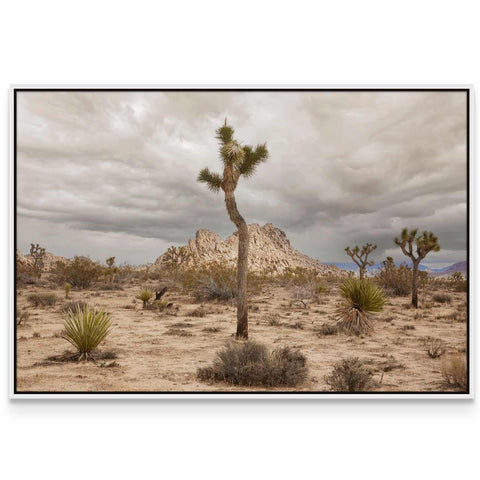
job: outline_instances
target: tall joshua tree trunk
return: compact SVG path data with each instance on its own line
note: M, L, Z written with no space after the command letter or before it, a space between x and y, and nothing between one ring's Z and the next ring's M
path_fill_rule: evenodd
M413 262L412 275L412 305L416 308L418 308L418 278L419 264L418 260Z
M225 191L225 200L227 211L231 220L236 226L238 230L238 249L237 272L237 330L236 337L248 338L248 318L247 295L248 254L249 246L249 236L248 227L246 222L239 212L236 203L235 197L233 191Z
M223 189L225 196L225 202L228 215L238 230L237 288L237 325L236 338L248 339L247 279L248 265L249 234L247 223L238 211L234 193L241 175L248 177L253 174L258 164L266 160L269 155L265 145L257 145L255 150L249 146L243 146L233 139L234 129L228 126L225 119L225 125L216 131L221 144L220 154L224 165L223 176L211 172L207 167L199 173L198 181L206 183L210 190L217 192Z

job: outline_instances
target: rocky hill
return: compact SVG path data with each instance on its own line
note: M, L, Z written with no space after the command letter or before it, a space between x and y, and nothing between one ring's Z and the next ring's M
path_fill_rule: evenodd
M57 261L69 262L67 258L59 256L56 256L49 252L45 252L43 259L44 269L45 272L49 272L55 265ZM16 259L17 265L28 266L33 266L34 262L33 257L28 254L24 255L17 248L16 253Z
M294 249L291 245L285 233L269 223L263 226L252 224L248 225L250 235L249 258L249 271L267 271L273 273L281 273L287 268L301 267L306 268L314 268L323 274L331 273L338 274L343 272L334 265L326 265ZM213 261L225 261L233 264L237 260L238 242L238 232L234 233L224 240L217 233L207 230L198 230L195 239L190 239L187 245L180 247L172 247L156 260L155 265L160 266L171 263L186 268L196 265Z

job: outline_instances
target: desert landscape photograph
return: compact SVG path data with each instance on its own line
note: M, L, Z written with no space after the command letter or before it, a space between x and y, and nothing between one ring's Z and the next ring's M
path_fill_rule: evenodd
M13 377L15 394L219 394L440 394L456 396L470 394L469 237L469 88L280 89L179 89L19 89L13 90L15 221Z

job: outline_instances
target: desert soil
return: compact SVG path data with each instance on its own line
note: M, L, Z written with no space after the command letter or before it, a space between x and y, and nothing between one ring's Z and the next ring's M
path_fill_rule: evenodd
M133 301L143 285L137 283L116 291L71 291L69 301L84 301L104 307L112 314L113 331L101 345L102 352L114 352L117 358L92 362L56 362L47 359L73 349L61 336L63 319L60 309L65 300L63 290L28 286L18 288L17 311L29 310L30 316L26 323L17 326L17 388L19 392L47 391L54 392L140 392L265 391L264 387L248 388L222 383L209 384L196 379L196 369L211 365L217 351L232 339L236 324L236 311L233 305L217 303L203 303L204 317L189 316L202 306L180 290L169 290L163 299L174 304L164 313L143 309L140 300ZM431 297L437 290L420 295L422 309L410 309L408 297L390 297L384 311L373 317L374 332L359 337L342 334L321 336L316 332L322 324L335 325L334 311L340 297L334 292L321 296L320 301L307 306L291 305L292 291L286 287L268 286L250 298L249 334L251 340L264 343L270 348L288 346L300 349L307 358L309 370L308 380L302 386L267 389L271 391L329 391L324 377L330 373L335 363L344 358L357 356L374 371L375 391L402 392L448 391L441 374L442 360L449 354L466 351L467 344L466 293L447 292L452 298L451 304L436 303ZM59 300L55 306L34 308L28 303L27 294L34 293L55 293ZM439 338L445 343L446 353L438 359L429 358L424 347L424 337Z

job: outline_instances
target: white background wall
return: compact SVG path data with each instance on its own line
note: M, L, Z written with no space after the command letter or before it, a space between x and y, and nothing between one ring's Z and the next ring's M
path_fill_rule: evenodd
M472 1L328 1L265 2L183 1L31 1L3 2L0 13L1 135L3 155L1 165L3 227L7 225L7 88L10 83L109 84L261 83L277 84L468 83L480 86L478 2ZM2 356L0 391L0 469L7 477L47 479L124 478L300 478L304 477L374 479L436 478L472 478L478 470L479 407L475 401L228 401L70 401L11 402L7 400L7 256L7 231L3 231L2 239L2 263L1 288L4 317L1 323Z

